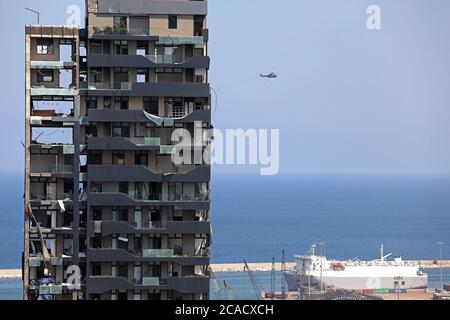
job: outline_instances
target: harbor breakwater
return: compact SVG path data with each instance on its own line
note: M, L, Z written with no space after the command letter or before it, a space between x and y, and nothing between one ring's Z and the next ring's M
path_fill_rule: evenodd
M212 271L216 273L244 272L244 263L235 263L233 264L212 264L211 267ZM450 260L440 261L425 260L421 261L406 261L412 263L419 265L423 269L450 269ZM273 267L272 263L248 263L249 268L254 272L268 272L272 271ZM0 270L0 279L14 279L21 278L22 274L21 269L11 269L9 270ZM291 262L287 262L285 267L287 271L295 267L295 263ZM278 272L282 270L282 263L275 263L274 269Z

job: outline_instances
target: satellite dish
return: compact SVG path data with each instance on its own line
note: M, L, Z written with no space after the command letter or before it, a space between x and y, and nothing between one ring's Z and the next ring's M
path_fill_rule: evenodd
M111 98L105 98L104 103L104 105L108 107L111 106Z

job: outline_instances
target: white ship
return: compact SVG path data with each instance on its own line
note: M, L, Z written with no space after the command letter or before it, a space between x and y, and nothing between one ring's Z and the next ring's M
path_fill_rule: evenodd
M292 271L285 272L285 278L288 285L289 291L297 291L301 287L315 287L323 289L331 287L335 289L358 290L395 289L418 289L427 288L428 282L428 275L422 272L417 264L403 261L401 257L398 257L393 260L387 260L391 254L384 256L383 249L381 245L381 255L380 259L369 261L361 261L357 259L345 261L329 260L324 256L317 256L315 252L316 246L313 245L306 256L295 256L296 261L296 265Z

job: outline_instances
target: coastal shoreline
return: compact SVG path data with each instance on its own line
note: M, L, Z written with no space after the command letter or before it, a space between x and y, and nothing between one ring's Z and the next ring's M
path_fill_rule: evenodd
M20 269L1 269L0 272L0 278L1 280L10 279L18 279L22 278L22 270Z
M227 273L244 272L244 263L235 263L233 264L212 264L211 268L214 273ZM423 260L421 261L408 261L419 265L423 269L450 269L450 260L439 262L441 263L436 264L435 261L427 260ZM0 269L0 279L20 279L22 276L22 269ZM254 272L268 272L272 271L272 263L248 263L249 268ZM290 270L295 267L295 263L291 262L287 262L285 266L286 270ZM282 267L281 263L275 263L275 271L282 271Z

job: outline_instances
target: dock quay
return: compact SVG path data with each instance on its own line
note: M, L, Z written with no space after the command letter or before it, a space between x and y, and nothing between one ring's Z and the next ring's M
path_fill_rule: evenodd
M244 263L235 263L233 264L212 264L211 267L212 271L216 273L225 273L244 272ZM423 260L422 261L416 260L407 261L419 265L423 269L450 269L450 260L441 261ZM0 271L0 279L14 279L21 278L22 274L21 269L5 269ZM254 272L272 272L272 263L248 263L250 269ZM289 261L286 265L286 270L294 269L295 263ZM282 271L282 267L281 263L275 263L275 270L278 272Z
M422 289L413 289L399 294L397 293L381 294L364 295L351 292L338 291L334 292L329 292L326 294L314 294L310 295L306 294L301 295L299 292L285 292L283 297L283 292L275 292L273 298L271 297L271 293L265 292L261 294L261 300L383 300L389 301L400 300L416 301L435 300L450 300L450 291L438 290L434 292Z

